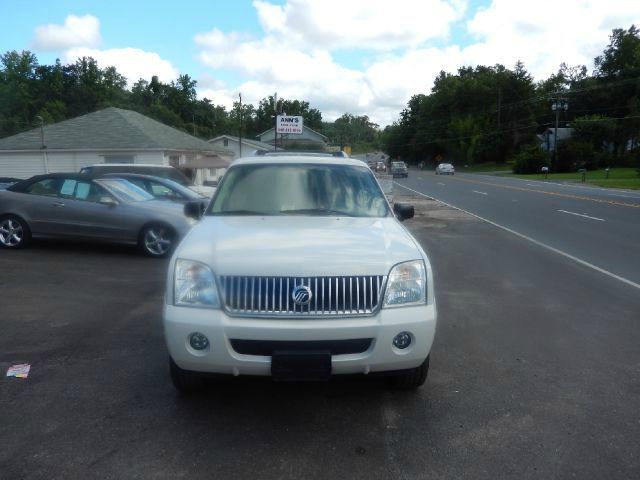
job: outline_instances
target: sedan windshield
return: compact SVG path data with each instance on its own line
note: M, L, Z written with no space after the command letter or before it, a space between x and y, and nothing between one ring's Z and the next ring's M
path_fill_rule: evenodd
M304 215L370 217L382 217L390 215L388 205L378 184L368 168L348 165L292 164L253 164L234 167L227 172L209 209L209 215Z
M124 179L101 179L96 181L105 187L114 195L119 199L128 202L137 202L150 200L154 199L154 197L141 188Z

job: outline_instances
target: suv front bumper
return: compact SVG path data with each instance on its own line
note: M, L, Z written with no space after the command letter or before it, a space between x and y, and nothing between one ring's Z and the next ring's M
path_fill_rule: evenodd
M430 352L435 333L437 313L435 304L407 307L380 309L375 316L359 317L310 318L267 318L231 317L221 310L180 307L165 304L163 314L165 340L171 357L181 369L190 371L236 375L271 375L271 356L241 354L232 349L231 340L291 341L299 342L362 339L372 339L371 345L365 352L332 355L332 374L352 374L401 370L414 368L422 364ZM207 348L201 351L195 350L189 345L189 336L195 332L203 333L210 342ZM400 350L393 346L393 338L403 330L412 334L412 342L408 348Z

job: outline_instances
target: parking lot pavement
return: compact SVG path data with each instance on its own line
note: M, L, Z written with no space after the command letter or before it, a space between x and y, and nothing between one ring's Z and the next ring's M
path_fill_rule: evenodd
M214 384L199 396L184 399L170 385L160 319L166 262L140 256L133 248L40 242L25 251L0 251L2 305L0 321L0 371L16 363L32 364L28 379L0 378L0 477L4 479L143 478L507 478L640 478L640 359L638 319L640 300L637 290L473 218L432 201L416 198L417 218L406 223L427 250L435 268L439 322L428 383L416 392L392 392L377 378L348 378L321 384L275 384L267 379L237 379Z

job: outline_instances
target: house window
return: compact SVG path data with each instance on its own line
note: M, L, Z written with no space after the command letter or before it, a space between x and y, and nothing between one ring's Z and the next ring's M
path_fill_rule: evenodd
M228 147L228 143L229 143L227 138L225 138L224 137L223 142L224 147Z
M173 156L169 156L169 165L175 168L177 168L179 165L179 156L175 155L171 155Z
M135 157L132 155L105 155L104 158L104 163L114 163L133 164L134 162Z

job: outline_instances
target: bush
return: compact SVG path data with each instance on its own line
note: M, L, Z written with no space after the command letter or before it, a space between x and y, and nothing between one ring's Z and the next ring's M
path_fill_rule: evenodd
M529 145L531 146L526 146L517 154L513 158L514 161L513 172L517 174L523 174L540 173L542 167L548 165L548 153L543 150L537 145Z
M600 154L596 151L591 143L583 140L572 138L558 142L557 151L557 157L553 167L553 171L558 172L573 172L581 168L585 168L588 170L594 170L598 168Z

